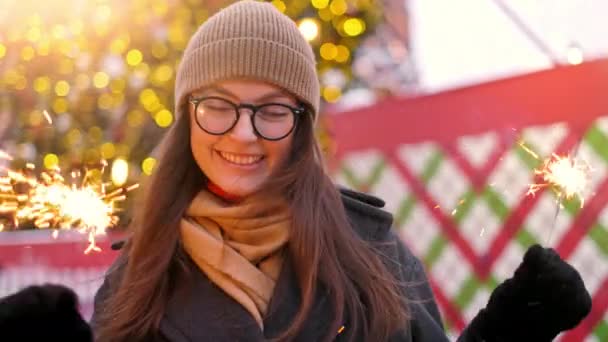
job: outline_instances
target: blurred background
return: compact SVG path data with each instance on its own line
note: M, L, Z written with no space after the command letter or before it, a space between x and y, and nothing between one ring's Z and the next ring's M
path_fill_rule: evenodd
M271 3L295 20L317 54L323 104L318 135L337 183L381 196L395 217L395 227L406 244L424 261L448 331L455 336L485 303L493 288L512 273L528 246L536 242L553 247L580 271L594 299L593 313L576 329L560 337L564 341L608 341L608 327L608 27L603 22L608 2L601 0L460 0L275 0ZM0 167L34 175L89 170L91 177L115 190L143 182L154 171L156 143L173 121L173 91L175 71L190 36L210 15L233 1L223 0L0 0ZM86 236L70 230L57 235L33 221L14 220L14 197L0 195L0 297L33 283L60 282L75 288L83 301L83 313L90 315L92 298L116 252L108 250L109 241L120 237L128 221L136 189L119 206L117 225L97 241L102 251L83 254L88 244ZM574 199L562 201L558 192L543 188L533 195L527 194L530 185L541 180L535 172L551 154L568 155L589 166L588 183ZM9 181L0 181L0 193L16 194Z

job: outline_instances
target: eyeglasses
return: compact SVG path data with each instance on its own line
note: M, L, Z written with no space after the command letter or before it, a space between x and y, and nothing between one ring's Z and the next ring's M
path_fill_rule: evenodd
M222 135L233 129L240 117L241 113L241 109L245 108L251 110L251 120L252 126L256 135L264 139L273 141L280 140L288 136L295 128L298 117L307 111L302 107L296 108L285 104L275 103L268 103L257 106L250 104L236 104L226 99L220 97L210 96L211 97L192 98L188 101L194 105L195 120L198 126L204 131L213 135Z

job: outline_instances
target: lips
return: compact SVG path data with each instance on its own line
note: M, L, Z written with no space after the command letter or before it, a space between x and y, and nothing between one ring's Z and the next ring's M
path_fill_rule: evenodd
M259 162L263 159L264 155L254 155L236 154L222 151L218 151L218 154L225 160L231 163L244 166L253 165Z

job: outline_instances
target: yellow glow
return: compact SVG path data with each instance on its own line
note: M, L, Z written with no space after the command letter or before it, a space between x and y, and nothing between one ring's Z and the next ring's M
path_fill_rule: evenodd
M178 48L184 48L187 42L186 38L187 34L184 31L183 25L179 24L179 21L176 21L170 25L168 31L168 38L173 47Z
M340 63L343 63L349 60L350 56L350 51L346 46L342 45L338 45L337 48L337 54L335 58L336 61Z
M572 64L573 65L581 64L583 62L584 58L582 51L579 47L570 47L567 52L567 57L568 63Z
M93 82L94 86L99 89L104 88L109 84L109 75L103 72L98 72L94 74Z
M56 98L53 103L52 108L55 113L65 113L68 109L69 104L67 100L64 98Z
M286 6L284 2L280 0L274 0L271 2L279 11L284 13L286 9Z
M155 158L151 157L149 157L142 161L142 171L147 175L151 175L155 166L157 162Z
M1 42L0 44L0 58L3 58L6 54L6 48Z
M350 18L346 20L345 20L343 24L343 28L345 33L350 36L355 36L359 35L364 32L365 28L365 24L361 19L357 18Z
M33 13L25 20L27 20L27 24L30 26L38 26L42 24L42 19L39 13Z
M147 89L142 90L139 97L140 102L144 107L147 111L152 112L158 111L161 106L161 105L158 98L155 93L152 89L147 88Z
M114 160L112 164L111 173L111 177L112 181L115 186L121 186L125 184L128 178L129 169L129 165L127 161L119 158Z
M300 22L298 26L300 31L304 37L307 41L311 41L313 40L318 36L319 32L319 26L318 22L314 19L310 18L305 18L300 21Z
M156 58L161 59L167 56L168 50L167 46L163 43L159 42L155 42L151 47L151 51L152 55Z
M329 8L323 8L318 11L318 15L323 21L328 22L332 20L333 16L333 14Z
M132 66L136 66L141 63L143 59L143 55L140 51L136 49L132 49L127 53L126 60L128 64Z
M128 36L123 37L117 38L112 41L110 45L110 51L113 53L118 55L123 53L127 48L130 42L130 40Z
M26 88L27 86L27 80L25 77L21 76L15 83L15 89L20 90L22 90Z
M54 168L58 165L59 161L58 157L56 154L50 153L46 155L45 156L43 162L45 167L48 169L50 169Z
M40 38L41 36L41 32L39 27L31 27L26 34L26 39L33 43L37 42Z
M169 7L167 3L164 1L155 1L152 6L152 8L156 15L161 16L165 15L167 12Z
M27 46L22 49L22 51L21 56L24 61L28 61L32 59L35 55L35 51L31 46Z
M322 45L321 46L320 53L322 58L327 60L330 61L335 58L338 54L338 50L334 44L330 43L326 43Z
M111 16L111 8L107 5L100 5L95 11L96 19L99 21L107 21Z
M163 109L156 113L155 118L154 118L157 125L162 128L165 128L171 125L173 121L173 116L171 112L165 109Z
M58 81L55 85L55 92L57 95L58 96L66 96L68 95L70 90L70 86L67 81L61 80L62 81Z
M57 39L61 39L65 37L66 33L66 31L65 26L61 25L55 25L51 30L53 38Z
M10 70L7 70L4 76L4 79L7 84L15 84L21 76L17 71L13 69L8 69Z
M44 116L42 112L38 110L34 110L30 112L30 114L28 120L29 125L33 126L37 126L41 124L43 122L44 118Z
M172 79L173 75L173 69L168 65L162 65L157 68L156 69L154 73L154 77L159 83L167 82Z
M100 141L103 136L103 131L100 127L96 126L94 126L90 128L88 132L89 137L94 141Z
M43 93L49 90L50 88L50 79L47 77L39 77L34 80L34 90L39 93Z
M337 102L341 95L341 91L340 88L333 86L327 86L323 91L323 96L327 102L334 103L332 102Z
M311 2L313 6L314 7L318 9L322 9L327 7L329 3L329 0L312 0Z
M66 136L67 141L70 146L72 146L77 143L80 142L82 136L81 131L76 128L72 128Z
M42 56L46 56L49 54L50 50L50 42L47 40L49 39L44 39L38 43L37 47L37 51L38 55Z
M112 95L105 93L98 97L98 104L99 108L108 110L109 109L113 108L114 104L114 100L112 96Z
M128 159L129 153L130 155L130 146L126 144L117 144L116 147L116 156L126 159Z
M111 91L116 94L120 94L123 93L126 87L126 82L122 79L116 79L111 81L109 86L110 86Z
M334 15L339 16L343 15L347 10L348 8L347 4L345 0L333 0L329 8Z
M144 77L147 78L150 73L150 67L147 63L143 62L134 67L134 74L140 77Z
M113 143L109 142L102 144L100 149L101 155L103 159L111 159L115 157L116 153L116 149Z
M99 162L100 158L100 154L98 150L92 148L88 149L84 152L84 154L83 159L85 163L91 163L91 164Z
M74 66L73 62L69 59L64 59L60 62L59 67L59 72L62 74L69 75L73 73L74 67Z

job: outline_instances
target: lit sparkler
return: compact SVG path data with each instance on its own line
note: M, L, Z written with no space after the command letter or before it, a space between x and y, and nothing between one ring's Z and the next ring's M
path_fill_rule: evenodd
M582 208L584 204L584 193L587 188L590 178L591 167L586 163L575 159L569 155L565 156L560 156L552 153L552 157L547 159L543 162L543 166L539 169L535 170L535 174L541 175L545 183L535 184L531 184L527 193L533 195L541 188L548 186L553 186L556 190L559 198L563 198L570 199L577 195L580 200Z
M563 156L554 153L549 157L544 160L541 167L534 170L535 174L541 176L543 182L530 185L526 195L535 195L541 188L550 187L556 191L559 201L563 198L570 199L576 196L580 199L581 207L584 205L584 192L587 190L592 170L591 166L584 161L577 159L571 154ZM520 141L519 144L523 149L536 159L540 160L539 156Z
M38 228L75 229L88 235L89 246L84 252L101 251L95 243L95 236L104 234L106 229L116 225L118 221L116 203L125 200L126 193L138 187L138 184L121 188L108 192L107 188L111 183L96 180L92 175L95 170L85 170L84 174L73 171L71 175L74 180L71 184L66 183L58 168L40 173L39 177L30 176L24 172L20 172L5 168L1 168L7 175L0 177L0 213L11 216L16 228L23 222L32 222ZM0 158L7 159L13 159L6 153L0 150ZM102 175L106 165L104 161L100 170ZM35 169L31 163L25 167L29 170Z

